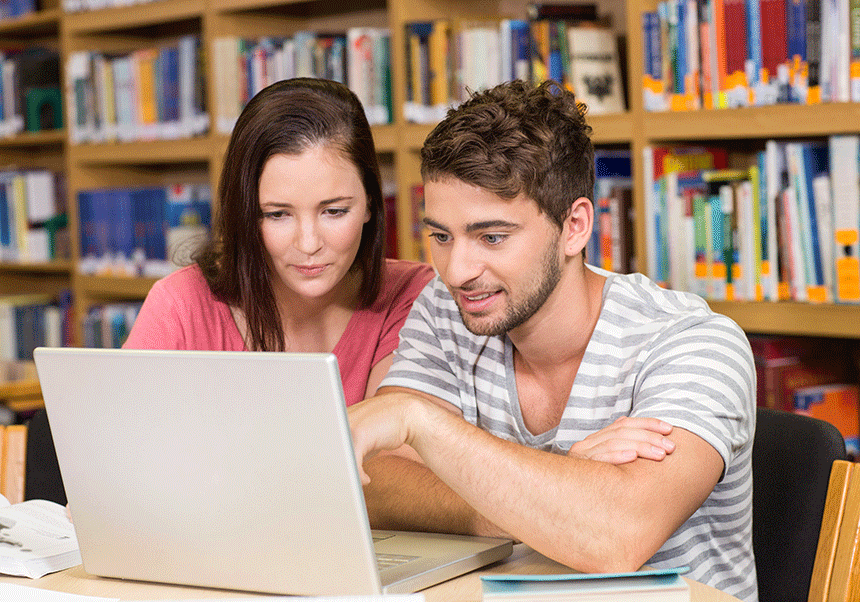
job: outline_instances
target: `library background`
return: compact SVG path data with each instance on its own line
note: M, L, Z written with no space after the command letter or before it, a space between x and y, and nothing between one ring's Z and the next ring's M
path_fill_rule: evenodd
M857 453L860 316L860 32L847 3L781 0L607 0L543 4L517 0L478 3L467 0L0 0L0 361L27 361L36 345L120 346L152 282L180 265L207 232L228 135L242 107L262 86L298 74L343 80L360 96L371 122L386 184L389 256L427 260L420 223L423 203L418 150L435 122L470 89L480 89L511 78L552 79L572 89L586 105L597 151L596 226L588 261L617 272L640 271L665 286L697 292L748 332L757 362L760 404L824 417L841 428L851 452Z

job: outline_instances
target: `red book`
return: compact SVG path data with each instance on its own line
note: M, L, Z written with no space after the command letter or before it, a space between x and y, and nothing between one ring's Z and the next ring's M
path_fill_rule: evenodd
M757 378L757 405L791 412L794 408L794 393L798 388L836 383L844 381L847 375L847 366L842 362L834 362L832 358L847 358L851 355L840 340L823 340L800 337L779 337L750 335L749 339L754 358Z
M726 74L730 75L737 72L744 72L748 53L747 46L747 35L746 31L747 23L746 7L745 0L724 0L724 10L726 53Z
M760 16L762 51L762 66L768 71L768 76L771 80L776 77L778 66L787 61L786 5L784 0L760 0Z

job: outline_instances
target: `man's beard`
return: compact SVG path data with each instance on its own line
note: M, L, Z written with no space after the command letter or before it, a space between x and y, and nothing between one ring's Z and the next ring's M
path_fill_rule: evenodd
M479 318L463 312L458 302L458 308L464 324L469 331L478 336L500 336L520 326L530 319L544 304L550 295L554 291L562 276L562 269L557 254L559 236L555 236L547 246L541 261L541 269L538 273L538 279L533 282L523 299L514 302L496 322L486 323Z

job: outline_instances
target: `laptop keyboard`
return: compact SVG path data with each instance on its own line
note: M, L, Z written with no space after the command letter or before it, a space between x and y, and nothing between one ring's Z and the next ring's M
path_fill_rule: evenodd
M418 558L417 556L390 554L377 553L376 556L378 568L380 571L386 569L397 566Z

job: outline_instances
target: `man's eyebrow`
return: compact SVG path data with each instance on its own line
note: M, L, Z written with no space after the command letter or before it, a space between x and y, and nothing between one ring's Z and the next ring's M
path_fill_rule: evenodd
M520 228L519 224L514 223L503 220L487 220L489 221L478 222L467 225L466 230L469 233L490 229L501 229L512 230ZM424 217L423 222L426 226L445 232L449 232L448 228L429 218Z
M436 229L441 231L448 232L447 228L439 223L429 218L425 217L423 220L424 225L428 227Z

